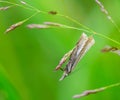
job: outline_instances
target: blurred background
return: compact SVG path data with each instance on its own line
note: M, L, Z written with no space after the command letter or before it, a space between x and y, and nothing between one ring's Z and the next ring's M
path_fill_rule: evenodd
M115 46L120 48L120 46L106 39L102 38L98 36L94 36L96 43L87 53L79 63L73 72L66 78L63 81L59 82L59 78L62 76L62 71L55 72L54 70L62 56L67 52L73 48L78 40L83 31L80 31L68 29L62 29L58 28L50 29L29 29L25 26L32 23L42 23L48 21L56 22L80 28L80 26L76 24L71 21L59 16L46 14L39 14L32 18L21 26L5 35L4 32L9 26L26 18L32 15L35 11L28 10L21 7L13 7L4 11L0 11L0 100L62 100L72 100L72 97L74 94L78 94L85 90L89 89L93 89L119 82L120 78L120 56L110 53L101 53L102 48L107 45ZM33 6L41 10L46 11L56 11L61 14L69 16L73 18L79 22L87 26L95 31L105 35L120 42L120 34L113 24L112 24L100 10L99 6L95 2L94 0L23 0ZM81 100L120 100L120 87L115 87L105 91L92 95L85 97L79 99ZM120 26L120 0L101 0L101 1L118 26ZM20 0L7 0L10 2L19 3L20 5ZM0 7L9 5L11 4L1 3L0 1ZM90 35L90 32L85 34Z

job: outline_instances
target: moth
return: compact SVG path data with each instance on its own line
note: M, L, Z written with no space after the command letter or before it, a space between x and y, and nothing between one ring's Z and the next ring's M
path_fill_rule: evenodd
M94 38L92 36L88 37L85 33L83 33L80 38L76 45L73 49L63 56L63 57L56 68L56 70L61 69L63 72L63 74L61 78L59 79L62 80L71 73L74 68L75 68L77 64L86 53L92 46L95 42ZM62 68L61 67L63 64L63 62L64 64L69 56L69 58L68 62L63 70Z

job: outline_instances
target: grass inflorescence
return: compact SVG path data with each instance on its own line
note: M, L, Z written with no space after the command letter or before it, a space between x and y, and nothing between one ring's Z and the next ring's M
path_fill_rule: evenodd
M30 29L35 28L39 29L56 28L72 29L88 33L91 33L92 36L96 35L100 37L108 40L113 42L114 43L119 45L120 47L120 41L117 41L103 34L96 32L92 29L82 24L73 18L72 18L69 16L61 14L56 11L43 11L34 7L26 2L22 1L21 0L19 4L7 1L1 0L0 1L2 3L10 4L8 5L10 6L0 7L0 11L8 10L10 8L14 6L14 7L16 6L21 7L27 10L34 11L33 15L32 15L29 17L21 21L17 22L16 23L11 25L10 27L6 29L5 34L10 32L11 31L12 31L18 27L24 24L24 23L40 13L48 15L60 16L80 26L80 28L78 27L71 26L55 22L45 22L41 24L37 24L33 23L26 26ZM116 86L120 86L120 83L115 83L117 84L114 84L104 87L92 90L88 90L83 92L82 94L76 95L75 94L74 98L78 98L89 95L90 94L92 94L100 92L109 88L115 87ZM118 26L112 18L109 13L105 8L103 4L98 0L95 0L95 1L99 6L101 10L111 22L118 30L120 33L120 30ZM66 60L69 55L70 58L74 58L70 56L72 55L73 57L77 51L73 50L75 49L74 47L70 52L66 53L61 60L56 68L56 70L60 68L61 66ZM119 55L120 55L120 51L119 49L115 50L111 49L111 47L109 48L107 48L107 53L108 51L116 53ZM80 45L76 45L76 48L78 49L77 47ZM68 67L67 71L69 69ZM104 51L106 50L105 48ZM63 71L65 71L64 69ZM75 63L75 60L74 61Z

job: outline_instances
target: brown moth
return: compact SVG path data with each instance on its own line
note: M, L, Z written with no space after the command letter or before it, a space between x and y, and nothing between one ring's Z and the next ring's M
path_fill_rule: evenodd
M75 67L80 60L91 47L95 42L94 38L92 36L88 37L85 33L83 33L80 38L76 45L70 54L70 56L68 62L66 66L63 70L64 71L62 77L61 76L60 80L63 80L67 75L71 73L71 72ZM59 70L61 66L60 64L59 68ZM58 69L57 67L56 69ZM66 59L65 60L66 62Z
M49 11L48 14L55 15L58 13L55 11Z

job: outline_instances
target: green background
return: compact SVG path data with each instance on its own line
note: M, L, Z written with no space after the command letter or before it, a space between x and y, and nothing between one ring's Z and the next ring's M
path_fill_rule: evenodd
M94 46L87 53L79 63L71 75L64 80L60 82L58 81L62 74L62 71L55 72L54 70L62 56L67 52L72 49L78 40L82 32L76 30L55 28L53 29L30 29L26 28L26 24L37 23L42 23L47 21L51 21L60 23L76 27L80 27L71 21L59 16L46 14L39 14L34 17L28 21L18 28L5 35L4 32L9 26L26 18L32 15L35 12L19 7L13 7L8 10L4 11L0 11L0 100L72 100L72 96L81 92L88 89L93 89L119 82L120 78L120 58L118 55L110 53L101 53L100 51L104 46L109 45L120 47L120 46L106 39L102 38L98 36L94 36L96 42ZM71 17L75 19L79 22L87 26L95 31L108 36L115 40L120 41L120 34L115 27L106 17L100 10L99 6L95 2L94 0L24 0L24 1L37 8L44 11L57 11L57 12ZM81 98L80 100L120 100L120 87L115 87L96 94ZM107 10L117 24L120 27L120 0L101 0ZM20 3L19 0L8 0L11 2ZM10 4L0 3L0 7L9 5ZM89 35L91 33L86 33Z

